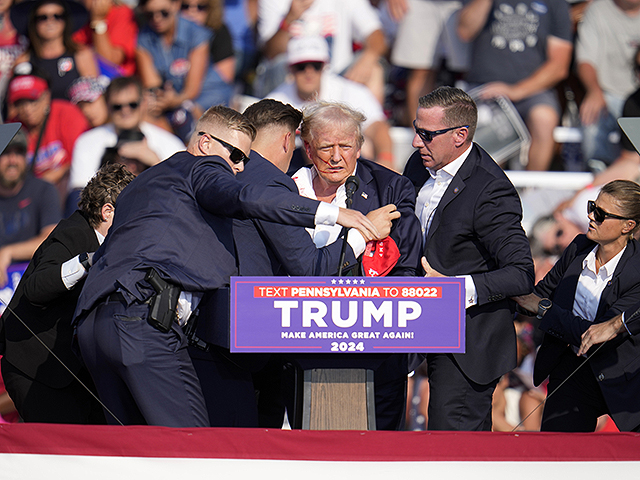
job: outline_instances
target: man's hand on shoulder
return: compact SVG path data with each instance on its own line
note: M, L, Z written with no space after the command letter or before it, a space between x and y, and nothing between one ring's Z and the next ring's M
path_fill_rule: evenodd
M394 204L389 204L369 212L366 216L376 227L380 235L376 240L381 240L389 235L392 225L392 220L398 219L401 215Z

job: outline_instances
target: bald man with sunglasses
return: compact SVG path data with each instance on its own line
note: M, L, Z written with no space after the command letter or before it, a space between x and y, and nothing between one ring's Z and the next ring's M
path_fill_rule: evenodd
M466 294L466 354L427 354L430 389L428 430L491 430L492 395L500 377L516 367L516 338L513 323L513 309L508 300L516 292L531 292L533 288L534 270L528 241L521 226L522 210L517 192L502 170L485 151L472 141L477 121L477 108L473 100L461 90L450 87L441 87L420 99L414 124L413 147L419 149L409 158L404 174L413 182L417 193L416 214L420 220L423 236L423 266L426 276L456 276L465 278Z
M255 217L275 222L310 227L317 223L335 224L357 228L366 239L378 238L376 227L360 213L309 200L292 193L278 192L263 186L245 186L236 180L235 175L243 170L255 133L253 125L239 113L226 107L216 106L208 110L199 120L186 152L181 152L141 173L118 198L112 230L94 257L94 263L78 302L76 317L78 342L83 359L93 379L101 399L113 415L106 413L108 423L143 424L182 427L210 426L199 380L187 352L187 340L182 328L204 294L229 285L230 277L237 272L233 237L232 218Z

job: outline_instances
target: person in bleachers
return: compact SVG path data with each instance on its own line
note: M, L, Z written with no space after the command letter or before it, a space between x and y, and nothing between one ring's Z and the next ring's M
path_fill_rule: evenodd
M228 28L223 19L224 10L222 0L182 0L181 7L182 15L199 25L207 27L213 34L210 44L210 63L222 79L229 84L233 84L236 70L236 64L232 38Z
M61 197L65 199L71 162L71 156L76 140L81 133L89 129L89 125L83 114L76 106L65 100L53 99L47 80L35 73L16 76L10 82L8 90L8 101L15 114L13 121L21 122L28 138L27 159L30 165L29 169L38 177L48 181L57 187Z
M40 244L49 234L61 218L60 200L55 188L50 183L34 178L29 170L26 157L27 149L27 139L23 131L18 132L0 156L0 286L7 284L7 269L12 263L29 261Z
M616 120L621 116L625 100L638 86L638 77L633 71L637 47L640 43L640 0L604 0L591 3L578 27L578 39L576 45L576 59L578 75L586 90L585 96L580 106L580 116L583 127L583 155L587 160L597 159L609 164L618 158L620 133Z
M428 93L436 87L437 76L443 59L446 59L447 67L453 71L460 72L465 71L468 66L467 53L468 47L460 40L455 32L456 16L462 5L459 0L387 0L388 9L393 19L398 22L398 30L391 54L391 64L408 69L406 89L406 103L404 124L410 126L420 96Z
M145 107L142 92L142 86L136 77L121 77L113 80L107 89L105 96L110 118L109 123L87 131L78 138L73 153L69 186L70 192L67 205L75 204L79 190L83 188L100 167L102 158L107 148L116 146L120 134L126 130L140 130L144 135L144 140L128 143L118 148L122 156L135 159L147 166L153 165L184 149L184 145L180 139L166 131L142 120Z
M259 69L264 68L265 73L257 84L256 95L264 95L283 82L287 72L285 55L288 42L293 37L322 34L330 45L330 69L335 73L340 74L351 80L366 85L381 104L384 98L384 78L383 70L379 62L388 49L380 20L377 13L368 0L260 0L258 15L258 44L267 60ZM358 44L362 49L354 53L354 44Z
M11 21L9 13L13 0L0 0L0 104L4 105L5 94L9 81L12 76L12 72L16 59L25 52L28 46L28 40L23 36L19 35Z
M62 0L30 0L14 5L11 10L11 19L19 33L29 38L29 50L17 60L17 64L28 62L40 71L45 72L50 83L51 95L53 99L69 99L66 95L68 88L72 82L81 76L97 77L98 69L93 50L79 45L72 40L71 34L88 22L88 13L85 7L78 2Z
M573 48L569 10L565 0L551 0L545 3L526 0L468 0L461 10L458 25L458 34L462 40L472 42L471 63L465 78L471 87L482 85L481 98L506 97L513 102L518 112L525 122L531 135L531 144L527 169L532 170L547 170L551 163L554 147L553 131L560 119L560 106L554 86L568 75Z
M140 0L140 6L147 19L147 25L140 31L136 56L140 76L145 87L155 89L156 98L153 107L167 116L176 134L184 141L188 139L195 121L201 112L214 105L229 105L233 88L223 80L213 66L209 65L209 46L212 33L206 28L196 24L180 15L181 4L180 0Z
M105 88L99 80L91 77L79 77L69 88L68 93L70 101L80 109L92 128L100 126L107 122L108 118L108 111L104 94Z
M91 46L95 51L101 73L110 78L121 76L129 76L136 73L135 52L138 30L133 11L129 6L109 0L83 0L88 10L90 22L77 32L74 36L74 40L83 45Z
M300 109L317 101L333 101L346 103L364 113L366 118L363 127L365 142L363 155L391 168L393 163L392 141L389 132L389 126L381 105L365 86L335 74L325 67L329 60L329 51L327 41L322 36L311 36L290 39L288 50L288 63L293 79L284 83L266 96L276 99Z

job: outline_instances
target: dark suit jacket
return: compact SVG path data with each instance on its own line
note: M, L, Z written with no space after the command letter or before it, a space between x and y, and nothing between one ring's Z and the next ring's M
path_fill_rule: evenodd
M569 344L580 346L581 336L593 323L573 315L572 310L583 260L596 244L580 234L567 248L558 262L536 287L536 294L553 300L553 305L542 319L540 327L546 334L537 355L534 372L534 381L537 385L548 376ZM630 325L636 332L633 336L623 333L605 344L588 362L599 384L616 425L622 430L630 430L640 424L640 347L640 341L636 338L639 322L632 321ZM634 305L640 301L640 243L633 240L628 245L616 268L613 277L602 292L596 315L596 323L604 322L625 311L633 311Z
M394 204L401 214L400 218L394 221L390 236L396 243L400 252L401 258L388 276L414 276L421 254L421 230L419 221L415 215L415 196L411 183L404 177L392 171L369 160L359 159L356 174L359 180L359 189L354 193L352 208L366 214L373 210L389 204Z
M337 274L342 242L336 242L318 250L306 230L300 227L280 224L257 219L236 220L232 223L237 252L240 276L317 276ZM253 150L250 155L251 160L237 177L241 183L250 185L260 184L279 191L299 193L294 181L269 161ZM345 257L345 269L357 262L351 246L347 246Z
M71 324L74 311L84 280L77 283L71 290L67 290L61 278L61 264L83 252L94 252L99 246L96 233L80 211L76 211L67 219L63 219L36 251L12 298L9 306L72 371L77 374L81 368L81 364L71 348L73 334ZM7 309L2 316L4 334L2 339L6 348L4 359L30 377L50 387L59 388L69 385L74 379L58 362Z
M77 317L88 311L102 298L117 290L122 291L131 300L144 301L154 293L143 277L150 267L154 267L163 278L190 292L211 291L229 284L229 277L237 271L232 231L232 217L256 217L278 222L312 227L318 202L287 192L277 192L260 185L243 185L237 181L230 168L223 158L195 156L187 152L180 152L140 174L119 196L113 224L103 246L98 250L78 303Z
M471 275L477 289L477 304L466 310L466 354L455 354L456 360L465 374L476 383L487 384L516 367L516 339L513 324L513 304L508 299L512 296L527 294L533 290L534 272L528 241L521 226L522 209L518 194L502 170L484 150L475 144L470 154L454 177L435 211L423 251L430 265L440 273L451 276ZM419 153L415 152L408 161L404 174L411 179L416 189L416 195L429 177Z
M401 256L389 276L414 276L421 255L421 235L420 224L415 214L415 193L410 181L385 167L365 159L358 160L355 176L359 179L359 186L353 197L352 209L357 210L366 215L369 212L388 204L394 204L401 214L400 218L394 221L390 235L396 243L400 252Z

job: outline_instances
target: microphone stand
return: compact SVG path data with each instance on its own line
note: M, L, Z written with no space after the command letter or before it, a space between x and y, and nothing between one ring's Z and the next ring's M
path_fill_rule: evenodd
M346 181L345 185L346 195L346 208L349 209L352 207L353 200L353 196L359 187L359 180L354 176L350 176ZM341 232L342 240L342 246L339 260L338 271L337 275L342 277L343 271L344 261L346 253L347 243L348 229L345 227L343 227Z

